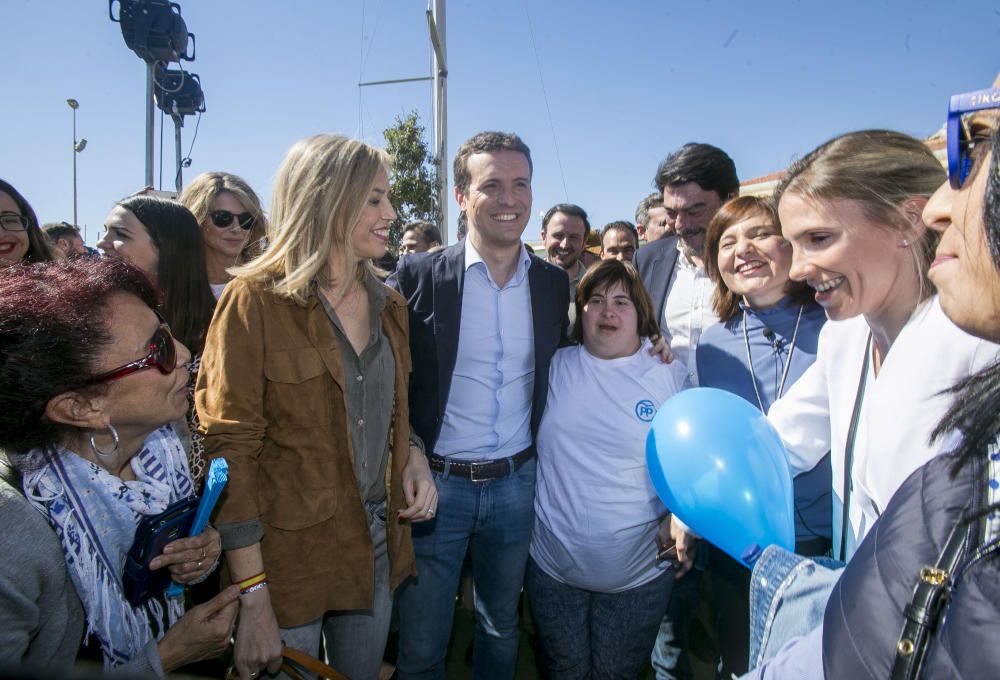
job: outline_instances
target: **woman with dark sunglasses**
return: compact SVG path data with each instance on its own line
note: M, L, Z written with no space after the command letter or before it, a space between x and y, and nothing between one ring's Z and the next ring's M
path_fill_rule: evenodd
M188 438L189 464L197 487L201 483L207 470L200 437L197 432L197 421L193 401L193 389L205 336L214 311L215 303L206 272L200 231L196 220L189 210L178 202L151 196L133 196L118 202L106 219L105 234L96 246L108 257L124 259L142 270L162 291L161 312L178 339L191 350L194 358L190 364L191 376L191 399L188 417Z
M952 405L934 425L931 444L939 453L902 483L843 571L826 606L821 628L788 644L768 665L755 671L761 678L832 678L953 679L997 677L1000 664L1000 508L1000 363L994 361L974 374L958 381L947 393ZM922 221L940 237L928 276L938 290L942 310L961 330L994 343L1000 339L1000 116L1000 88L953 97L952 114L963 126L948 126L949 179L934 194L924 207Z
M45 236L42 232L34 210L24 197L9 183L0 178L0 266L21 262L47 262L53 259L51 249Z
M106 668L124 667L136 676L158 677L185 664L218 654L225 648L237 609L235 588L185 614L183 600L158 595L139 607L126 602L122 588L124 562L141 520L194 493L182 443L170 423L182 417L187 409L188 352L154 311L157 301L152 284L139 270L119 260L79 260L0 269L0 445L20 475L21 498L7 485L0 496L0 516L4 525L0 582L0 660L15 663L30 662L49 667L68 667L76 657L84 627L93 634ZM218 532L209 527L201 536L172 541L149 566L169 570L174 581L187 584L203 579L215 567L221 551ZM33 524L7 523L23 514L27 503L46 518L55 534Z
M204 246L204 257L208 278L216 299L220 296L227 282L231 279L230 268L254 258L262 250L267 226L260 199L246 181L235 175L223 172L206 172L197 176L186 186L179 199L194 215L200 227Z

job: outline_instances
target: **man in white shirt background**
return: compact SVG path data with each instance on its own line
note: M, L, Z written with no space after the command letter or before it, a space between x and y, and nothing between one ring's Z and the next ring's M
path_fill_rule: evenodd
M662 196L668 227L675 235L662 238L640 249L635 257L634 262L657 310L659 325L676 360L686 367L691 385L698 386L695 353L703 331L719 321L711 306L714 287L705 270L703 256L706 229L712 218L726 201L739 195L739 182L734 162L723 150L709 144L689 143L669 155L658 167L654 181ZM690 666L688 630L698 603L699 572L693 570L681 578L675 586L651 659L658 680L690 677Z
M694 354L702 332L718 321L710 303L715 288L707 275L702 258L706 229L713 216L726 201L738 195L739 183L734 163L724 151L708 144L689 143L668 156L659 166L654 180L661 192L669 226L677 235L661 239L640 249L633 260L657 310L659 324L675 358L687 366L691 385L698 386Z

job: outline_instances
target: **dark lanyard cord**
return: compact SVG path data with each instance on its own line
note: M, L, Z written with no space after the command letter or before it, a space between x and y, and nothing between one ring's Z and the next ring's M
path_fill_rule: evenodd
M861 374L855 399L852 416L846 442L844 464L842 524L839 557L840 561L846 561L846 544L849 521L851 493L853 489L852 475L854 446L864 397L872 349L872 334L869 332Z

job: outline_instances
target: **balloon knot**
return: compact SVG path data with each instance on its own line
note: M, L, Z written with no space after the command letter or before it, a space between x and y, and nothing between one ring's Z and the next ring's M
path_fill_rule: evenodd
M752 566L761 555L763 551L762 549L758 544L754 543L746 548L741 555L741 560L746 564Z

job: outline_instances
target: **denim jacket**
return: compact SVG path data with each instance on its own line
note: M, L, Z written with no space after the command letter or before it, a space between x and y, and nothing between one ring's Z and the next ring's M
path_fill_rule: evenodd
M806 558L772 545L764 551L754 566L751 583L750 602L751 631L750 636L750 668L755 668L773 657L786 643L815 629L822 623L827 600L843 569L843 563L824 558ZM820 659L815 661L820 668Z

